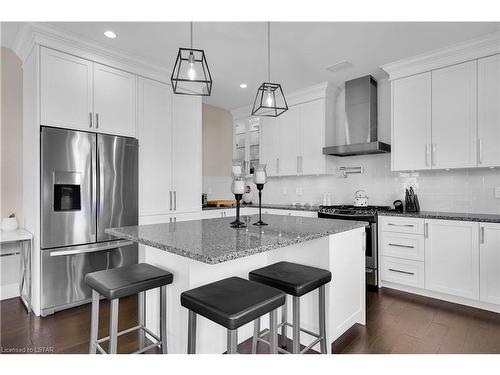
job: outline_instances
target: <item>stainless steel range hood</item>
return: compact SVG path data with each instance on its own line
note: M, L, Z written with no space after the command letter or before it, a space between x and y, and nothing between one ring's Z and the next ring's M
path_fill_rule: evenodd
M323 153L328 155L341 156L346 156L372 154L387 153L391 151L391 145L378 141L377 116L377 81L370 75L345 82L345 145L333 146L323 148Z

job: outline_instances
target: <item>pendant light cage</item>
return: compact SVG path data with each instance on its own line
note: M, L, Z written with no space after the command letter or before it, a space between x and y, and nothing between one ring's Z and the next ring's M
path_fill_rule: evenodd
M204 50L196 49L193 48L193 28L191 22L191 35L190 39L191 43L190 48L179 48L171 78L172 87L175 94L203 96L210 96L212 88L212 79L206 58Z
M268 82L264 82L258 89L254 102L252 110L252 116L276 117L288 110L287 102L280 84L275 83L271 83L270 64L270 22L267 23L268 41Z
M254 102L252 112L252 116L276 117L288 110L287 103L280 84L267 82L264 82L258 89Z

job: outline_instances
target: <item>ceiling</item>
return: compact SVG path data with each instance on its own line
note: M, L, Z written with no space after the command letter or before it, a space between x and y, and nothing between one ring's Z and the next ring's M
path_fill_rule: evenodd
M346 80L369 74L380 80L386 76L379 66L394 61L443 47L495 31L500 29L500 23L453 22L280 22L271 24L271 81L281 83L285 93L326 81L339 85ZM194 47L204 49L214 82L212 96L204 98L205 103L229 109L251 104L257 88L267 77L267 25L262 22L202 22L194 24ZM189 22L52 22L51 25L127 52L156 64L171 68L179 47L189 47ZM15 37L19 23L2 23L2 45L9 46ZM350 66L332 73L326 67L345 60L350 61ZM102 34L106 30L113 30L117 35L117 39L108 39ZM245 90L238 86L245 82L248 86Z

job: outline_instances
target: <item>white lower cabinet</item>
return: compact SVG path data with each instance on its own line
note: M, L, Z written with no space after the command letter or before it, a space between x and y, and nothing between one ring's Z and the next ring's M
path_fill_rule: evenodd
M396 283L420 288L424 288L424 262L384 256L381 259L381 273L383 276L383 280Z
M479 256L478 223L473 222L442 220L426 220L427 234L425 240L425 287L429 290L472 299L479 299Z
M479 251L480 273L480 300L487 303L500 304L500 224L484 223L480 223L480 240Z

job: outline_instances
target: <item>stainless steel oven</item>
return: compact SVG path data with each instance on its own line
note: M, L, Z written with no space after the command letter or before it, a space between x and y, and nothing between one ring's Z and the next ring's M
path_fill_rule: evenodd
M138 144L137 139L47 127L41 127L41 246L42 250L41 279L42 292L41 297L42 315L48 315L58 310L86 302L90 297L90 291L83 281L85 273L130 264L137 263L137 245L130 242L116 239L105 233L105 228L138 224Z
M369 225L366 228L366 260L365 264L366 272L366 283L369 285L378 286L378 238L377 215L377 210L387 210L389 207L381 206L377 206L357 207L349 205L340 205L338 206L320 206L318 213L319 218L341 219L346 220L366 221Z

